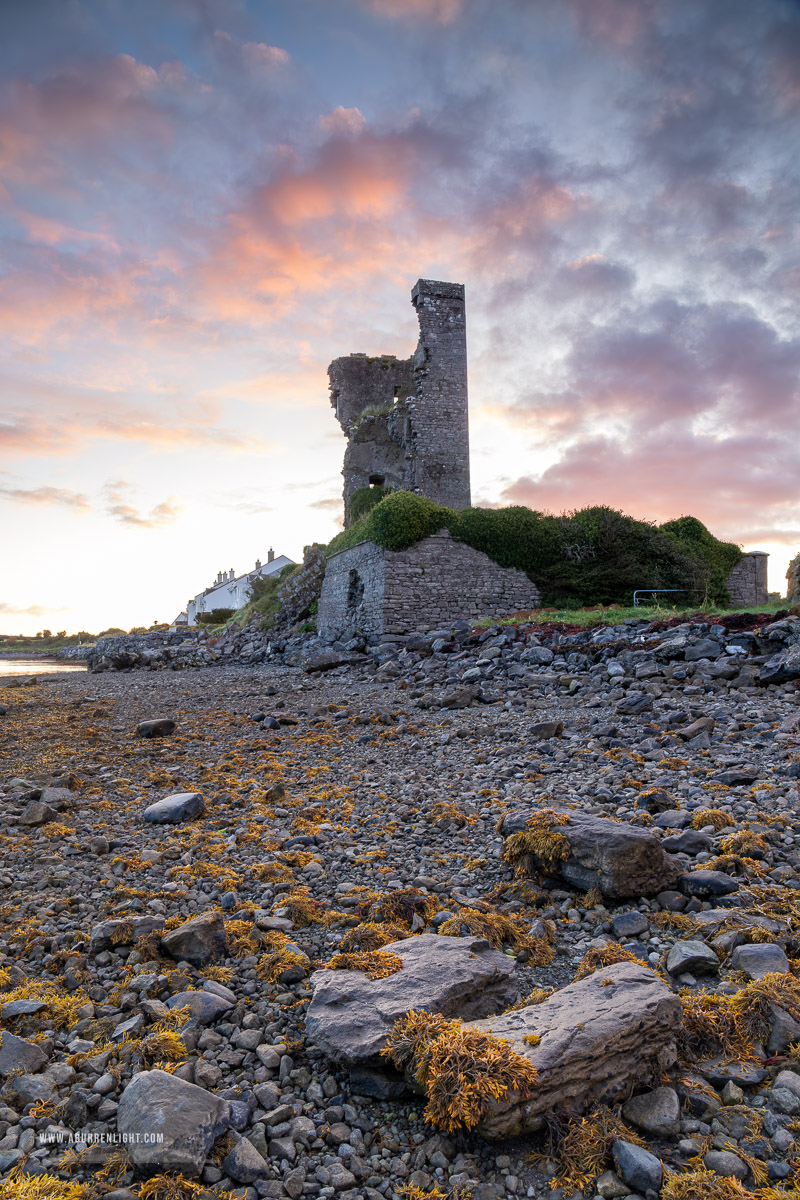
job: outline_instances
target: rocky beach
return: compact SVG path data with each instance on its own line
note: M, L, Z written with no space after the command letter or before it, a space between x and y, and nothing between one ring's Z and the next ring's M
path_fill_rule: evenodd
M92 674L66 673L0 682L2 861L0 868L0 1076L0 1195L166 1200L210 1196L414 1200L418 1196L687 1198L796 1195L800 1106L800 618L790 614L597 627L455 626L370 645L326 646L307 634L277 641L246 631L215 642L101 648ZM24 1191L59 1177L77 1191Z

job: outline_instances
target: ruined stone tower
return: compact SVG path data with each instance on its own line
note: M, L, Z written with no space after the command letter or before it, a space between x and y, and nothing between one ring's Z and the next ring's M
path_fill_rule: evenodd
M464 285L420 279L412 290L412 302L419 318L420 336L414 356L402 361L393 356L370 357L357 353L334 360L329 367L331 402L348 441L343 467L346 528L360 516L359 494L371 486L415 492L453 509L470 507L470 489L466 338Z

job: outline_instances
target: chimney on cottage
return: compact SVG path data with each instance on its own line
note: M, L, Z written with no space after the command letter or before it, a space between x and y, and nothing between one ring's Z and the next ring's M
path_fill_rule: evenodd
M273 548L269 548L268 553L268 563L273 562L275 557Z
M260 572L262 564L260 559L256 559L255 566L255 570Z

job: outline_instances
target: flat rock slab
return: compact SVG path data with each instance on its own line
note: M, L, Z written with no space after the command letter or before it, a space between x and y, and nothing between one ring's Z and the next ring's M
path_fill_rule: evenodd
M52 786L44 788L39 798L42 803L58 811L63 810L65 806L71 806L75 801L75 796L69 788Z
M547 876L555 873L571 886L585 890L596 887L607 897L651 896L671 887L677 882L683 869L682 864L664 851L660 840L646 830L576 810L564 810L569 820L557 830L566 837L570 845L570 858L555 864L535 863ZM529 819L537 810L533 808L508 813L499 828L504 836L525 829Z
M327 649L304 655L301 662L302 666L307 673L319 673L334 669L340 666L362 663L369 661L366 655L347 652L339 652L331 649Z
M202 1088L163 1071L153 1070L136 1074L123 1092L117 1113L117 1127L135 1167L148 1173L159 1171L180 1171L191 1176L198 1176L203 1168L207 1154L216 1138L226 1131L230 1122L230 1104Z
M143 814L144 822L161 824L170 823L179 823L183 821L191 820L205 814L205 804L202 794L195 792L173 794L158 801L146 808Z
M676 1037L681 1025L681 1003L655 972L633 963L619 963L598 971L554 993L543 1003L471 1023L477 1028L508 1041L535 1066L540 1075L531 1098L523 1099L513 1093L492 1103L489 1112L475 1132L490 1139L512 1137L542 1128L547 1113L557 1108L581 1111L590 1103L610 1102L638 1081L647 1082L654 1066L667 1067L676 1059ZM538 1045L530 1046L524 1039L533 1033L541 1037Z
M472 937L460 938L425 934L387 945L382 949L403 958L403 969L393 975L372 981L362 972L339 970L318 970L311 975L313 994L306 1018L306 1036L329 1056L351 1065L379 1062L378 1055L397 1019L416 1009L469 1020L502 1010L517 999L519 993L514 962L483 939Z
M758 777L760 773L759 768L753 765L743 765L716 772L712 777L715 781L720 782L728 786L735 786L748 785L754 782Z

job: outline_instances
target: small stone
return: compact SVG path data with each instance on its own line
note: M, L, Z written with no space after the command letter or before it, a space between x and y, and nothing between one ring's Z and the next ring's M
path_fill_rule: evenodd
M680 975L690 972L696 975L705 975L717 973L719 969L719 960L713 949L704 942L694 939L678 941L671 947L667 957L666 967L671 974Z
M95 954L114 949L119 946L133 943L151 933L164 928L164 917L149 916L126 918L113 918L99 923L92 928L90 936L90 951Z
M745 972L751 980L759 980L769 973L787 973L791 970L787 956L779 945L769 942L740 945L734 949L731 961L734 968Z
M793 1070L785 1069L780 1071L774 1081L773 1087L786 1089L792 1092L800 1098L800 1074Z
M616 711L621 715L638 715L642 713L652 711L653 705L653 698L647 693L629 691L622 699L617 702Z
M31 800L23 811L19 818L19 824L27 826L38 826L58 819L58 812L53 808L39 801Z
M635 910L616 914L611 920L611 929L614 937L619 938L635 937L649 928L648 920L639 912Z
M612 1148L612 1153L619 1175L630 1187L643 1194L650 1190L659 1193L663 1180L663 1169L660 1160L653 1154L641 1147L627 1141L617 1141Z
M739 890L739 882L722 872L707 870L697 870L682 875L679 880L679 886L685 894L702 898L727 895Z
M778 1111L789 1116L795 1116L800 1114L800 1096L787 1088L781 1087L773 1086L770 1093L770 1097L773 1107Z
M623 1115L626 1120L638 1128L656 1136L672 1138L677 1137L680 1131L680 1100L675 1090L669 1087L661 1087L651 1091L635 1096L626 1102L623 1108Z
M723 1105L741 1105L744 1101L744 1091L732 1081L728 1080L723 1089L721 1095Z
M529 735L534 738L545 739L560 737L563 732L564 726L562 721L547 721L534 723L530 728Z
M607 1170L596 1179L594 1186L596 1193L604 1200L620 1200L624 1197L628 1197L630 1192L628 1184L624 1183L614 1171Z
M245 1184L253 1183L258 1180L268 1178L270 1174L270 1167L263 1157L247 1138L243 1138L234 1147L224 1159L222 1163L222 1170L237 1182Z
M166 1002L168 1009L188 1007L190 1011L191 1020L199 1025L207 1025L214 1022L232 1007L231 1002L210 992L193 990L181 992L173 995Z
M735 1178L742 1181L748 1177L749 1167L734 1153L730 1151L711 1151L704 1156L704 1164L706 1168L723 1177L730 1178Z
M48 1058L38 1045L16 1036L5 1030L0 1030L0 1075L5 1076L17 1071L28 1072L36 1072L46 1065Z

